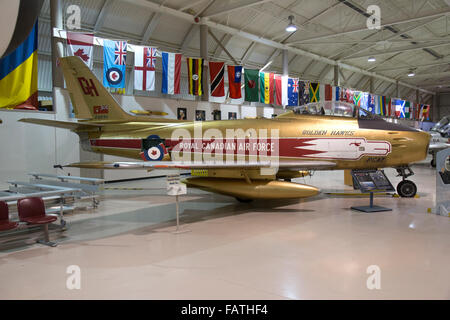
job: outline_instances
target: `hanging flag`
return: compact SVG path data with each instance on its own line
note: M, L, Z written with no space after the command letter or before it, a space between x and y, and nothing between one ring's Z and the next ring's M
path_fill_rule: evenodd
M0 59L0 108L13 108L21 105L22 108L37 109L38 103L37 83L38 69L38 57L37 53L38 39L38 26L36 21L36 23L28 36L13 52Z
M229 93L229 97L232 99L242 99L241 88L242 66L227 66L228 75Z
M379 114L379 112L376 107L376 102L375 95L367 93L366 92L367 96L367 110L374 114Z
M420 114L420 121L430 121L430 106L428 105L423 104L421 105Z
M319 92L320 83L310 83L309 89L310 101L311 102L318 102L320 101L320 97Z
M377 100L381 116L387 116L386 99L386 98L387 97L379 95Z
M404 108L403 107L404 118L406 119L410 119L411 117L411 111L410 109L411 105L409 101L405 101Z
M341 93L342 91L340 87L336 86L335 89L335 99L332 100L334 101L341 101Z
M360 103L360 107L366 110L369 110L369 93L365 92L361 92ZM373 110L374 112L374 107Z
M287 78L287 85L286 96L282 98L284 98L284 100L288 106L298 106L299 98L299 79L297 78Z
M80 57L87 66L91 69L93 68L93 51L94 33L85 33L73 32L67 31L67 56L76 56Z
M161 56L162 58L162 83L161 92L165 94L180 94L180 84L181 66L181 62L182 54L176 53L162 52Z
M245 87L245 101L254 102L258 102L259 100L258 93L258 82L259 70L251 69L245 69L244 75Z
M366 93L367 97L367 110L374 114L379 114L379 111L377 110L376 103L375 95L368 93Z
M202 78L203 74L203 65L204 59L200 58L187 58L189 89L189 94L196 96L201 96L203 92Z
M420 104L418 103L413 103L413 106L411 112L411 118L415 120L417 120L419 117L420 108Z
M363 92L355 91L353 94L353 102L355 106L362 107L363 109L363 97L364 93Z
M404 108L405 106L405 101L400 99L394 99L394 104L393 102L394 107L395 113L394 112L396 118L405 118Z
M309 82L305 81L300 81L299 97L299 101L300 105L304 105L310 103L309 84Z
M326 84L325 87L325 101L332 101L333 92L332 87L330 84Z
M275 75L275 97L276 95L275 103L280 106L284 105L283 102L283 88L284 90L283 79L284 77L280 75Z
M262 103L269 104L273 104L274 102L274 74L272 73L266 73L260 72L259 77L260 75L260 102Z
M222 97L225 95L224 88L224 78L225 66L224 62L209 62L210 84L210 86L211 96L216 97Z
M103 83L105 87L114 88L125 88L126 63L127 47L127 41L120 41L108 40L104 39L104 70Z
M135 50L134 69L134 89L144 91L151 91L155 90L155 72L156 52L157 52L156 48L140 46L134 46Z
M345 88L341 88L340 91L340 101L345 102L347 102L347 89Z

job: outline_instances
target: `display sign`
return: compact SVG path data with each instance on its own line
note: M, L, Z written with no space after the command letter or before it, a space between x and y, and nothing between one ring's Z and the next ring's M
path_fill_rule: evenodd
M171 174L167 175L167 194L171 196L175 196L182 195L187 193L187 189L186 185L180 182L180 175L181 174L177 173L175 174Z
M383 170L352 170L351 174L352 174L355 183L355 187L359 188L363 193L369 192L384 191L395 191L395 189L392 185L389 180L385 175Z

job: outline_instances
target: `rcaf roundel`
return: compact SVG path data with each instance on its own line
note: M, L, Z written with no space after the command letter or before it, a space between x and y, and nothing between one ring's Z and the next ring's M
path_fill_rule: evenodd
M164 156L167 152L167 151L163 143L159 143L159 144L149 147L147 148L149 149L144 150L140 153L141 157L144 161L161 161L164 157ZM152 135L147 138L148 139L160 139L158 135Z
M117 85L118 84L122 81L123 75L121 70L117 68L114 67L107 70L107 78L109 83L113 85Z

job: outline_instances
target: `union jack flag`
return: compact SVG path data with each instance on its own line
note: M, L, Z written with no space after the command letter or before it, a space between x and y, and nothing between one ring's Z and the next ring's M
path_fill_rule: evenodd
M156 53L157 50L154 48L145 47L145 55L146 67L149 68L151 69L149 70L153 70L155 69Z
M127 41L115 41L115 50L114 52L115 56L115 60L114 64L117 65L126 65L127 44Z
M299 84L298 85L299 80L294 79L293 82L292 86L293 88L293 92L296 93L298 92Z

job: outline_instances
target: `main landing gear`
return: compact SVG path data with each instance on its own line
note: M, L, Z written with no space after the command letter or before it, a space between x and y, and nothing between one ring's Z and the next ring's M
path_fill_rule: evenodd
M402 167L400 168L396 168L398 175L396 176L402 176L402 180L397 186L397 192L399 196L403 197L410 198L415 196L417 192L417 187L415 183L409 180L406 180L408 177L414 175L414 172L408 167Z

